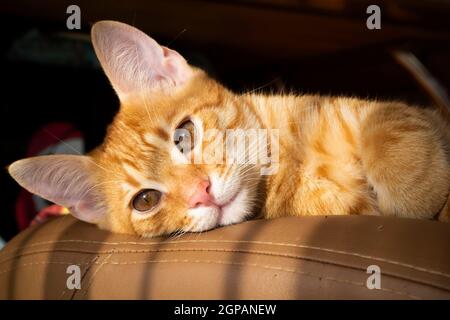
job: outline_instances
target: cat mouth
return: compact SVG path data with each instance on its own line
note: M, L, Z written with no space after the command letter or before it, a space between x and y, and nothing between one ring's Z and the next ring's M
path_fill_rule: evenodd
M238 198L242 193L243 189L238 189L234 195L222 205L218 206L219 211L219 215L217 220L217 224L218 226L222 226L230 224L236 222L226 222L232 220L230 216L234 214L234 211L236 211L235 205Z
M230 207L232 204L234 202L241 191L242 190L237 190L235 194L228 200L223 204L219 205L218 206L221 211L221 212L228 207Z
M213 229L222 226L226 226L244 221L246 217L246 205L247 192L246 188L238 188L231 197L220 203L215 202L211 202L206 206L196 207L191 214L198 217L189 231L194 232L200 232Z

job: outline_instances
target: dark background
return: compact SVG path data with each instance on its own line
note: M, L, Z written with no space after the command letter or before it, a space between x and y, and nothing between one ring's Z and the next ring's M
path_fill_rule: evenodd
M88 150L101 143L107 125L112 119L118 107L118 101L102 71L83 61L69 60L63 63L56 58L41 59L39 46L32 51L32 59L11 55L12 47L32 30L38 30L43 38L52 41L57 33L60 40L87 39L91 26L95 21L108 19L117 20L131 24L146 32L162 44L179 51L191 62L207 69L211 74L233 90L239 91L259 89L265 91L293 90L297 92L346 95L384 99L401 99L411 103L430 104L429 98L408 74L390 57L389 50L401 47L412 51L446 88L450 88L450 0L400 0L378 1L350 0L315 0L153 1L48 1L19 1L0 2L0 167L0 183L2 210L0 217L0 235L7 240L18 232L14 214L14 207L19 188L4 169L11 162L25 156L30 137L40 126L53 121L69 121L84 133ZM366 25L366 7L374 3L381 7L382 30L367 30ZM66 27L66 7L76 3L81 9L81 30L70 31Z

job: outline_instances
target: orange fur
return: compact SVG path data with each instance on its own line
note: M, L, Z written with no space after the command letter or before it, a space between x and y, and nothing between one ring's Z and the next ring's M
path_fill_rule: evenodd
M244 129L258 127L279 129L281 138L280 157L280 169L275 175L265 178L254 174L265 187L267 195L263 206L264 218L271 218L289 215L330 215L361 214L390 215L415 218L432 218L445 202L450 184L450 168L448 158L449 143L444 134L444 123L431 111L392 102L377 102L346 98L285 95L281 96L247 95L236 95L228 91L213 80L201 74L184 90L174 97L160 97L147 101L153 118L149 118L139 99L124 106L109 129L102 152L93 154L95 161L112 171L121 179L132 179L120 166L125 161L135 166L137 171L147 173L146 177L164 182L173 191L165 201L164 208L155 216L147 221L129 224L124 218L127 208L121 200L126 197L117 185L106 185L104 191L110 198L112 205L108 207L109 217L101 226L115 231L158 234L172 232L181 228L189 222L183 213L186 209L180 187L188 185L198 177L208 175L211 170L225 171L224 166L190 165L171 165L169 155L146 143L141 137L163 121L173 128L186 116L200 117L204 125L222 129L230 128L229 124ZM166 105L177 106L177 112L167 117ZM103 172L102 180L110 179L110 172ZM263 200L262 196L256 193L253 198Z
M104 143L88 156L94 164L89 169L105 214L97 223L102 228L116 232L152 236L177 232L202 231L220 224L205 224L188 213L187 203L199 181L215 175L229 180L227 184L246 191L246 198L239 203L240 216L228 223L239 222L259 212L265 219L286 216L367 214L429 219L435 216L444 205L450 191L449 129L435 111L407 105L400 102L381 102L342 97L285 94L281 95L237 94L231 92L199 70L191 67L192 76L187 82L168 93L163 91L142 90L128 94L121 101L121 109L108 129ZM186 117L200 120L203 131L214 128L224 133L228 129L279 129L279 169L274 175L260 176L260 165L199 164L174 162L171 154L174 130ZM130 203L132 196L152 182L162 185L165 189L161 202L151 215L141 217L134 215ZM38 190L24 179L24 165L17 165L9 171L23 185L33 191ZM205 148L212 142L204 141Z

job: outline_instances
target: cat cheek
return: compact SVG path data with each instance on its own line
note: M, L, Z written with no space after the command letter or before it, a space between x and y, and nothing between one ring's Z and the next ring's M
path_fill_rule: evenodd
M173 219L174 223L171 223L170 233L183 231L184 232L188 232L193 223L193 219L189 216L186 210L183 210L180 215L178 219Z

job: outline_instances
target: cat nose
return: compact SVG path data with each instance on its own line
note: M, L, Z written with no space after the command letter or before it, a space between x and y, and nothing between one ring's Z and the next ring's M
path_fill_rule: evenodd
M213 203L213 197L209 194L210 188L210 182L207 180L203 180L198 184L196 189L195 191L188 201L188 204L189 208L195 208L201 206L207 206Z

